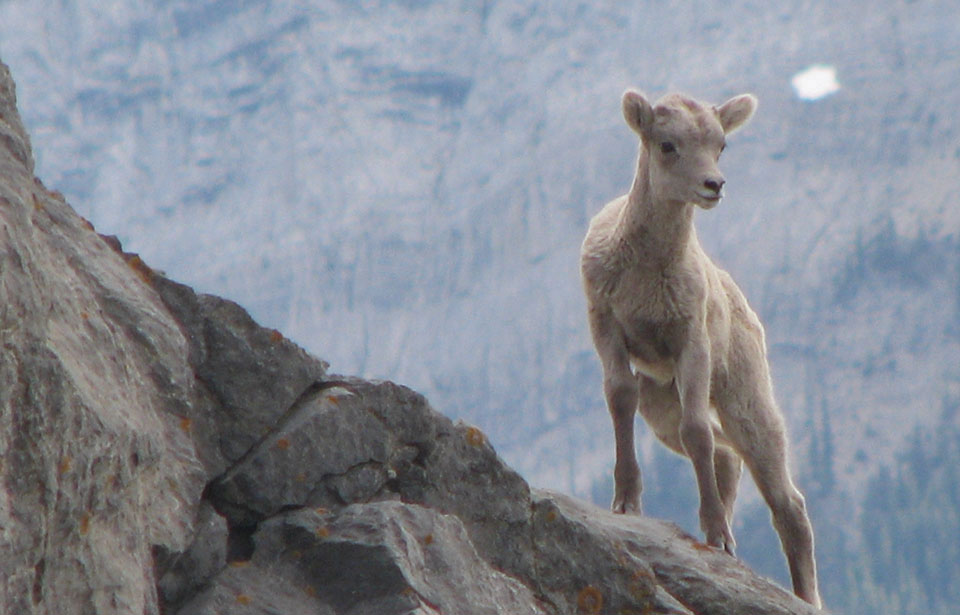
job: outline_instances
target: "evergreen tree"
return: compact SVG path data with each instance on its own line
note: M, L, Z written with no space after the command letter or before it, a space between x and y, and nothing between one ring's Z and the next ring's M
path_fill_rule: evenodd
M932 433L917 429L912 433L906 450L899 456L893 469L885 468L869 482L864 502L864 511L861 520L862 552L851 578L855 585L847 609L852 613L896 612L904 614L955 614L960 597L960 540L960 492L958 470L960 466L960 428L945 422Z

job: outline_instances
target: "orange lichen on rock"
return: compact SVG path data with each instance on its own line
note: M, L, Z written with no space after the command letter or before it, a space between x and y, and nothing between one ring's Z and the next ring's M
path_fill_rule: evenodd
M479 447L483 445L486 441L486 436L481 430L472 426L467 428L465 436L467 443L472 446Z
M273 329L270 333L270 341L274 343L280 343L284 338L283 334L277 329Z
M642 601L647 601L655 595L656 581L654 576L650 571L641 568L636 570L628 584L628 589L632 596Z
M249 605L252 601L252 599L249 595L241 593L242 594L237 594L236 598L236 602L243 605Z
M62 457L58 466L58 474L62 475L68 472L72 469L72 457L67 454Z
M130 268L134 270L143 281L149 284L152 282L156 275L153 269L148 266L138 255L132 255L127 259L127 263Z
M615 551L614 551L617 562L620 566L625 568L630 566L630 557L626 545L622 542L617 542L615 545Z
M289 439L285 437L280 437L276 443L276 447L280 450L288 450L291 444Z
M81 535L85 535L89 532L90 528L91 519L91 515L89 511L84 511L81 516L78 526L79 532Z
M320 538L327 538L330 534L330 529L325 526L318 526L315 530L315 535Z
M591 615L595 615L600 613L602 608L603 602L602 594L596 587L590 586L585 586L579 593L577 597L577 604L580 613Z
M192 419L188 417L181 417L179 423L180 429L186 433L190 432L192 428Z

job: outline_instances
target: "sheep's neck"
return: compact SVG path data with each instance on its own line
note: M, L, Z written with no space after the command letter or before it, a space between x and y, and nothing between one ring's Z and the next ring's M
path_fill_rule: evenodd
M682 256L692 238L694 238L693 218L694 204L670 201L659 201L654 198L650 187L649 172L643 152L641 156L636 177L627 198L627 202L621 215L620 230L621 238L642 261L657 267L664 267Z

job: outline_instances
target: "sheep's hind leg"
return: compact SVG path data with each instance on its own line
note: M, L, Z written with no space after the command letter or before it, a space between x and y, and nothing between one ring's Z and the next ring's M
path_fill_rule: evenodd
M795 594L816 606L820 606L814 557L814 538L811 524L806 511L804 498L792 482L788 474L785 460L777 459L754 459L751 467L751 471L764 498L772 511L773 523L779 535L788 562Z
M725 511L728 524L732 527L733 523L734 504L736 499L743 466L742 460L736 452L728 446L718 444L715 449L714 461L717 483L721 498Z
M779 535L789 567L794 591L799 597L819 608L821 604L818 589L814 550L814 534L806 510L804 498L792 481L787 463L787 438L782 416L772 400L757 400L753 407L759 411L747 416L741 414L724 424L725 432L736 439L736 444L772 514L773 525Z

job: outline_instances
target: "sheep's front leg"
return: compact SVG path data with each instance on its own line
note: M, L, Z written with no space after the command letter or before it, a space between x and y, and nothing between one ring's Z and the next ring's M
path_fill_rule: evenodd
M604 393L615 431L616 457L614 473L615 491L612 506L613 512L641 514L640 496L642 484L634 446L634 420L639 398L639 386L636 377L631 370L623 333L609 309L592 304L588 311L591 333L602 364Z
M717 483L715 467L715 445L709 415L710 369L710 353L704 334L684 349L679 361L677 383L682 406L682 416L680 424L680 438L684 449L694 466L700 497L700 523L708 544L734 554L735 544Z
M615 493L611 508L616 513L627 513L642 514L640 499L642 488L642 481L635 451L634 434L634 421L638 400L638 385L635 377L627 367L623 369L616 368L605 370L604 391L613 422L615 434L616 456L614 473L615 485Z

